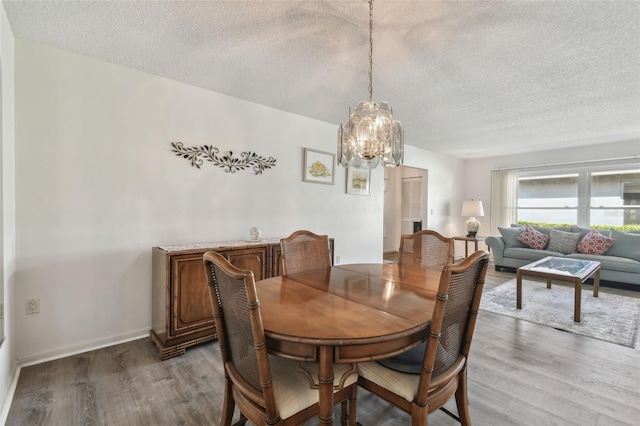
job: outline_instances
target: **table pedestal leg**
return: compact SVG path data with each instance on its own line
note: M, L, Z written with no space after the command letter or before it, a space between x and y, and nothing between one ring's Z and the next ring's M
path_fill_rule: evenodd
M318 376L319 384L319 424L333 424L333 386L334 382L333 371L333 351L331 346L320 346L319 351L319 372Z

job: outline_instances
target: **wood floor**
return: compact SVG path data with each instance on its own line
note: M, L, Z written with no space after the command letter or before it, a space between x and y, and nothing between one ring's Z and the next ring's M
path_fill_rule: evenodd
M471 417L474 425L594 425L640 425L640 344L632 349L483 311L479 315L469 361L469 393ZM188 349L185 355L165 361L159 361L156 349L146 338L135 341L23 368L7 420L6 425L218 425L223 396L223 375L217 343L207 343ZM409 417L359 388L358 419L362 425L390 425L409 424ZM489 270L486 288L491 288L513 278L514 274ZM457 425L455 421L440 411L429 415L430 425ZM605 288L601 290L640 296L638 292ZM455 404L448 405L455 410Z

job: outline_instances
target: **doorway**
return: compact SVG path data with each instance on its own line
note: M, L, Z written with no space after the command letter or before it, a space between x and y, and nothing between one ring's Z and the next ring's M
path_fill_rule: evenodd
M383 238L384 259L391 259L398 250L401 234L413 234L414 230L427 229L428 225L427 219L428 205L428 170L404 166L385 169Z

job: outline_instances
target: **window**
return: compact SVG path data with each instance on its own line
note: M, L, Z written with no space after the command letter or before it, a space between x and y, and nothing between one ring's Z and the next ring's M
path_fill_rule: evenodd
M579 176L577 172L572 174L549 175L530 177L519 177L517 217L519 221L532 222L541 222L559 224L576 224L578 216L578 184Z
M620 226L640 224L640 171L626 170L627 171L604 172L591 172L590 225L603 226Z
M640 229L640 167L636 163L630 167L586 167L578 169L535 171L519 171L517 197L517 222L522 223L542 223L558 225L562 224L569 225L574 224L594 228Z

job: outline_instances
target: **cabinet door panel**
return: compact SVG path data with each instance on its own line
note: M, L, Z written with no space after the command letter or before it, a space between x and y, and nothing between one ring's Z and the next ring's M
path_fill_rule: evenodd
M171 328L171 334L173 335L214 325L213 314L204 266L201 254L191 255L174 256L172 260L173 284L173 300L171 304L172 315Z
M232 265L240 269L251 270L254 274L255 282L266 278L266 267L267 251L266 247L260 247L260 248L245 250L237 250L225 252L224 254Z

